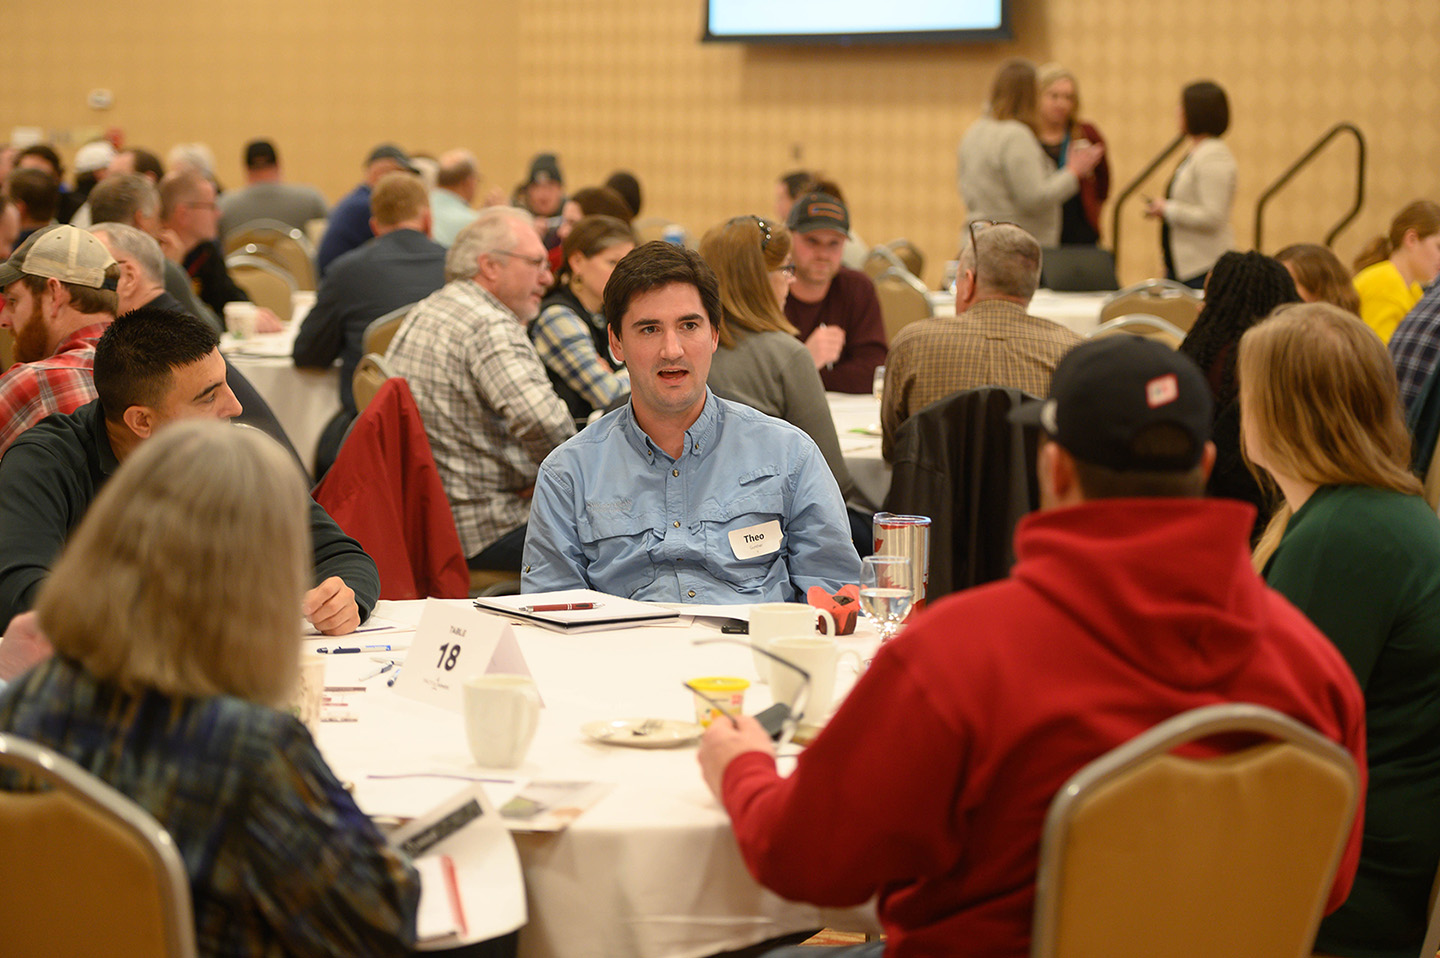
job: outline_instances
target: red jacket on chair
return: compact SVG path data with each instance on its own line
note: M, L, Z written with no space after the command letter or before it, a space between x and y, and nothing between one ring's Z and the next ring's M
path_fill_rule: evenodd
M401 377L388 378L354 424L330 470L312 495L346 533L358 541L375 561L379 571L382 599L463 598L469 593L469 573L448 500L433 459L424 426L406 382Z

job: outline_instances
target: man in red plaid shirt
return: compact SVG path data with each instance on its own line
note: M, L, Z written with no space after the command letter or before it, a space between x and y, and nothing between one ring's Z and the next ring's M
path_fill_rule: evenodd
M116 316L119 265L99 241L85 231L64 224L37 231L0 266L0 290L4 296L0 327L13 330L15 363L0 378L0 456L21 433L51 414L71 412L97 397L92 375L95 343Z

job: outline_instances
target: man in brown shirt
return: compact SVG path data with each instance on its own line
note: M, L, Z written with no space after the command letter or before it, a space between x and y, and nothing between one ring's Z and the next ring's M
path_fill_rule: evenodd
M960 255L961 277L957 285L956 316L923 320L902 328L890 346L881 412L884 458L891 461L896 430L913 413L931 403L963 390L992 385L1016 388L1040 398L1048 394L1051 374L1061 357L1082 340L1074 332L1051 321L1028 315L1027 307L1039 284L1041 249L1035 238L1014 224L998 224L982 229L977 224Z

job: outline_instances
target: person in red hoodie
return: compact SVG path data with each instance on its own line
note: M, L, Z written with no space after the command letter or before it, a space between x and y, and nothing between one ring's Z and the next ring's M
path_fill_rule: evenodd
M1267 705L1320 731L1365 763L1364 702L1351 671L1332 645L1305 617L1255 575L1248 552L1254 507L1237 501L1200 498L1215 455L1209 436L1212 400L1203 375L1187 357L1139 337L1120 336L1083 343L1059 362L1048 399L1019 408L1014 417L1039 423L1045 438L1037 457L1042 507L1016 528L1017 563L1008 579L941 599L886 645L789 777L778 776L770 739L753 719L710 725L698 756L707 785L725 806L748 868L757 881L785 898L829 906L857 905L875 895L888 940L837 950L848 956L1020 958L1029 954L1039 843L1047 807L1062 784L1084 764L1167 718L1194 707L1234 701ZM1359 856L1359 815L1326 906L1331 911L1346 899Z

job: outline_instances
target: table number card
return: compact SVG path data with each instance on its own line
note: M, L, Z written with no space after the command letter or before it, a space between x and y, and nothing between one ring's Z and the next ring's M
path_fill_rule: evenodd
M394 688L396 693L459 712L463 710L462 688L466 679L479 674L494 673L530 675L530 671L509 624L495 617L482 614L472 608L428 599Z

